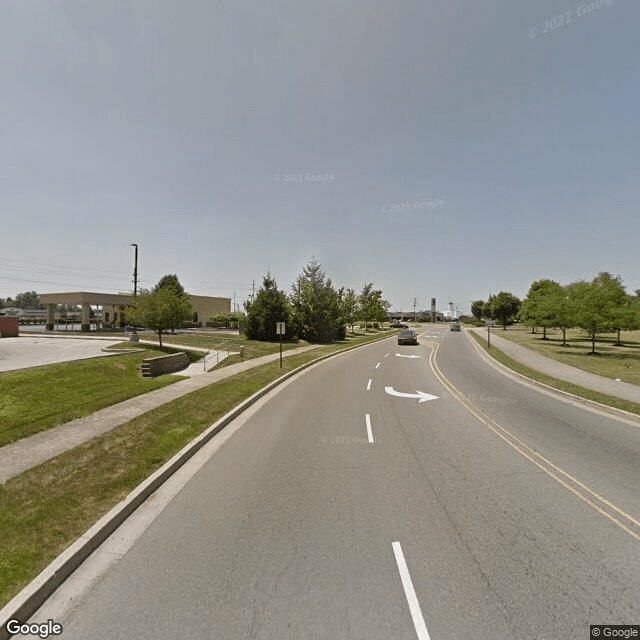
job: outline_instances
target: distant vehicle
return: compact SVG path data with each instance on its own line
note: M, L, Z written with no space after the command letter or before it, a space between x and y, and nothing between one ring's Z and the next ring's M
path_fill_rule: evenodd
M407 329L402 331L398 335L398 345L403 344L410 344L417 345L418 343L417 335L415 331Z
M398 321L393 323L390 326L393 328L400 328L407 329L408 327L408 325Z
M460 324L457 322L452 322L450 326L450 330L459 332L461 331Z

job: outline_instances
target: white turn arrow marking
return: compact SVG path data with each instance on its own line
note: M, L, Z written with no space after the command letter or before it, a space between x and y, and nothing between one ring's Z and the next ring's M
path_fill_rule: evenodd
M408 355L400 354L396 353L395 355L398 357L409 358L420 358L420 356L416 355Z
M438 396L433 395L417 390L416 393L405 393L393 390L393 387L388 386L384 388L386 393L393 396L418 399L419 403L420 403L435 399L438 399Z

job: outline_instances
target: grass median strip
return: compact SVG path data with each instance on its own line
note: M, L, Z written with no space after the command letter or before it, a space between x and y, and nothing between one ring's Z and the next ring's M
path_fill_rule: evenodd
M0 373L0 446L4 446L52 427L90 414L96 411L139 395L181 380L185 376L169 375L151 379L143 378L140 373L140 364L143 359L162 355L157 349L151 349L143 352L107 358L99 358L60 363Z
M640 415L640 404L598 392L545 374L524 365L513 359L494 346L488 347L487 341L471 330L469 333L484 350L495 359L502 364L516 372L554 388L596 402L632 413Z
M562 346L562 335L559 330L547 329L547 339L543 341L541 333L532 334L529 328L519 325L509 326L508 331L496 330L495 335L509 340L545 356L566 364L612 379L618 378L629 383L640 385L640 331L622 332L622 345L616 346L617 334L599 334L596 344L596 356L590 354L591 344L584 331L577 329L568 329L566 346Z
M170 402L21 474L0 487L0 608L4 605L66 548L140 483L204 430L242 401L284 373L323 355L392 335L388 334L355 339L350 342L319 347L308 352L284 358L282 370L277 361L253 368L220 381Z

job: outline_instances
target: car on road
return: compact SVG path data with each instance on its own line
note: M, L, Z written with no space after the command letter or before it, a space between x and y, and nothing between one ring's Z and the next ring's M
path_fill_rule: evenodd
M410 344L417 345L418 343L417 335L415 331L408 329L401 331L398 335L398 345L403 344Z
M450 326L450 331L455 331L459 332L461 331L460 324L457 322L452 322Z
M390 325L391 328L397 328L408 329L408 325L400 322L395 322Z

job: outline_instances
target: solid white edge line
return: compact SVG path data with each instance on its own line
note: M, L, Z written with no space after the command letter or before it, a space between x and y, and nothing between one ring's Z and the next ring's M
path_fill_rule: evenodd
M379 361L374 368L377 369L379 367L381 363Z
M370 390L371 385L372 381L372 379L369 379L367 386L367 390Z
M369 443L374 443L371 426L370 416L367 412L367 414L365 414L366 423L368 438Z
M406 598L408 602L410 611L416 632L419 640L431 640L428 632L421 612L420 607L412 582L401 547L400 542L397 541L392 543L393 550L403 586Z

